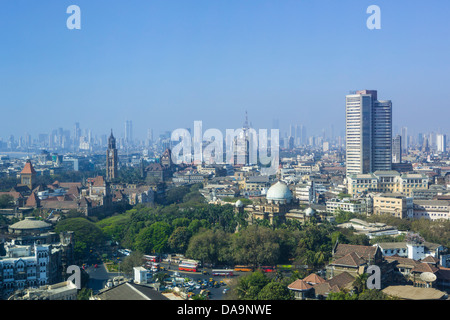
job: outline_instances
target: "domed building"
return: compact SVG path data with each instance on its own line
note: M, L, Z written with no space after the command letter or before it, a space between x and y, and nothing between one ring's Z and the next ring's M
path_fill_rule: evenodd
M298 204L287 184L281 181L278 181L269 188L265 196L259 199L259 201L254 201L254 205L250 208L246 207L246 211L250 213L249 216L250 222L256 219L267 219L272 225L276 219L281 222L285 222L286 214L292 209L298 208Z
M284 182L278 181L278 182L271 186L268 190L266 196L267 202L271 204L288 204L292 202L293 198L292 192L289 188Z
M50 231L52 225L48 223L43 221L37 220L33 217L27 217L20 221L9 226L9 233L17 235L38 235L42 233Z
M305 214L307 217L311 217L315 215L315 210L310 207L305 210Z

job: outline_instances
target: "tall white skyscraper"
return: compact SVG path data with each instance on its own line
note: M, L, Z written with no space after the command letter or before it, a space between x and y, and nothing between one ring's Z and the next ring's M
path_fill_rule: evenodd
M380 101L377 100L377 91L373 90L363 90L346 96L346 169L347 175L373 172L379 170L390 170L392 163L392 104L390 100Z
M437 134L436 137L437 151L443 153L447 152L446 151L446 143L447 145L446 139L446 135L444 134Z
M393 139L392 154L392 163L401 163L402 161L402 137L399 135L398 135Z

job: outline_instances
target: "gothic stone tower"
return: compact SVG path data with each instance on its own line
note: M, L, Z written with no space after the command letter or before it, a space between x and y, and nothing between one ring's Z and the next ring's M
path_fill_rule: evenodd
M112 131L111 129L111 134L108 140L108 146L106 158L106 180L109 181L116 178L117 177L118 163L118 158L116 146L116 140L113 135Z

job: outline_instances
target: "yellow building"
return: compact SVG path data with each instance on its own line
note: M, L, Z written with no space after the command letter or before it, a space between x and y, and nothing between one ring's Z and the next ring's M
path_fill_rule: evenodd
M413 215L413 202L412 198L406 197L400 194L381 194L373 197L373 214L380 215L384 214L388 214L402 219Z
M400 175L400 173L396 171L378 171L368 174L355 174L347 176L348 193L354 196L358 196L364 193L371 192L394 193L399 193L406 196L411 196L414 190L423 189L428 189L429 178L423 174L404 174Z

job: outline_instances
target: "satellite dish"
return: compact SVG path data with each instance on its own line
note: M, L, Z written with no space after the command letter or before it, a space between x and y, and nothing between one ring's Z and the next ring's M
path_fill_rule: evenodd
M421 274L420 277L423 281L429 282L433 282L437 279L436 275L430 272L425 272Z

